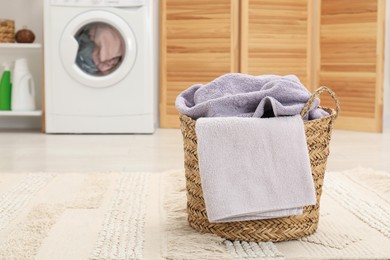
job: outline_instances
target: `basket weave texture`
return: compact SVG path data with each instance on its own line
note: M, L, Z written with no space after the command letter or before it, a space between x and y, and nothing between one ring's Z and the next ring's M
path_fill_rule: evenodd
M337 98L331 90L323 86L313 94L302 111L301 116L306 115L316 97L324 91L328 92L332 97L336 103L336 110L329 108L323 108L331 115L318 119L304 122L306 136L311 165L311 169L316 191L316 205L304 207L303 215L270 219L220 223L209 223L204 201L199 171L197 151L197 139L195 131L195 125L196 121L185 115L180 115L181 127L184 145L184 157L186 184L187 205L188 221L191 227L202 233L213 233L221 237L231 240L258 241L282 241L295 239L312 234L316 231L318 225L320 200L324 178L327 158L329 154L329 145L333 123L337 117L339 110L339 103Z
M0 43L14 43L15 41L15 24L13 20L1 20L0 18Z

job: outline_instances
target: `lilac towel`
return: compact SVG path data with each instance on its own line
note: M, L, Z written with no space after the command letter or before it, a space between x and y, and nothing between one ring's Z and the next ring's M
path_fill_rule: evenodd
M234 73L226 74L204 85L200 84L196 84L181 93L176 100L176 107L179 112L195 119L202 117L228 117L232 116L245 117L273 117L298 115L301 111L311 95L295 75L282 76L270 75L253 76L244 74ZM316 99L312 106L308 115L305 119L317 119L328 115L328 113L318 107L320 99Z
M300 116L296 116L269 118L250 118L228 117L201 118L196 121L196 133L198 140L198 147L199 169L207 214L210 222L227 222L274 218L302 214L303 206L316 204L316 195L312 176L303 120Z

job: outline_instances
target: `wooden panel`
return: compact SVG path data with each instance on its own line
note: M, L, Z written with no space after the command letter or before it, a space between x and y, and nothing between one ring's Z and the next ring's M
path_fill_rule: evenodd
M45 106L46 108L45 90L45 81L46 83L45 76L45 69L44 71L45 60L44 53L45 55L44 47L43 45L42 54L42 91L41 95L42 111L42 127L41 131L42 133L46 133L46 111Z
M281 75L294 74L298 76L302 82L311 90L312 82L311 74L312 68L312 4L312 0L243 0L241 11L241 72L254 75L267 74L277 74Z
M315 82L316 86L326 85L336 92L340 100L341 106L341 115L336 124L336 128L355 130L374 131L378 132L382 131L382 87L383 83L384 35L384 0L320 0L317 9L317 24L318 32L317 37L318 47L316 53L316 77ZM321 97L321 103L325 106L334 106L329 97Z
M230 72L238 72L239 68L238 47L238 36L239 2L235 0L161 0L161 11L160 32L161 36L160 71L160 127L179 127L178 114L174 105L176 97L179 93L195 83L206 83L223 74Z

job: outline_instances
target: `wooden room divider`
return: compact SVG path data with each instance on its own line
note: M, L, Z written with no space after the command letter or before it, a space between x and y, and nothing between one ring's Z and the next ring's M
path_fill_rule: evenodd
M266 74L296 74L311 92L322 85L328 86L338 94L342 110L335 127L344 129L382 132L384 39L385 0L196 0L161 0L161 9L160 24L161 28L160 83L160 127L179 127L178 114L174 106L175 98L179 93L193 84L207 82L225 73L238 72L255 75ZM323 106L333 106L331 99L325 96L321 98Z

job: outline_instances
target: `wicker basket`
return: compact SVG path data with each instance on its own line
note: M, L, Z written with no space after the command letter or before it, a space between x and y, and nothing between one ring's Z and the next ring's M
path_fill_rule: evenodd
M188 221L191 227L198 231L203 233L208 232L230 240L261 241L281 241L295 239L312 234L317 229L319 218L319 210L320 200L327 158L329 153L329 145L333 123L337 117L339 110L339 103L335 94L329 89L324 86L315 91L301 112L302 117L307 114L315 98L325 91L331 95L336 104L336 109L324 108L331 115L318 119L304 122L311 165L312 173L315 185L317 202L315 206L305 206L302 215L271 219L249 221L218 223L209 223L205 207L199 172L197 150L197 138L195 132L195 123L196 121L184 115L180 115L181 128L184 144L184 156L187 198L187 205Z
M0 43L14 43L15 41L15 25L13 20L0 20Z

